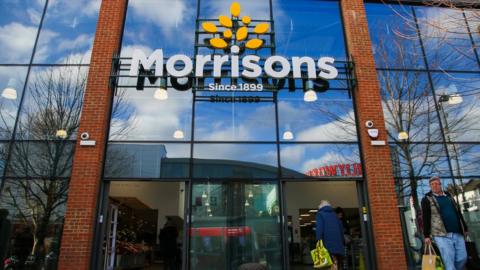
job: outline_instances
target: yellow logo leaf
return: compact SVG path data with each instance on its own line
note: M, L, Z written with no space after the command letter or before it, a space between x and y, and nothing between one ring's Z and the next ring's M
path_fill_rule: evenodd
M240 14L241 8L239 3L237 2L233 2L231 5L230 10L231 14L235 17L238 17Z
M242 22L246 25L250 24L251 22L251 18L248 16L243 16L242 18Z
M237 41L241 41L246 39L248 35L248 31L247 27L244 26L244 27L239 28L237 31L236 35L236 39Z
M254 50L257 49L263 45L263 40L259 39L252 39L248 41L245 46L246 48Z
M224 31L223 34L224 38L229 39L233 38L232 37L232 31L229 29L228 29Z
M256 26L254 29L254 33L258 34L262 34L266 33L269 29L269 24L265 23L261 23L257 25Z
M219 38L213 38L211 39L210 40L210 45L214 47L215 48L219 49L223 49L227 47L229 45L223 39Z
M220 15L219 17L219 21L222 26L230 28L232 27L232 20L228 17L224 15Z
M217 31L217 27L212 23L208 22L204 22L202 25L202 28L207 32L212 33L216 33Z

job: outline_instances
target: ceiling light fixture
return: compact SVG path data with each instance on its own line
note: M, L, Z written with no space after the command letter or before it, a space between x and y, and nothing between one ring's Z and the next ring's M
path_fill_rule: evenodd
M182 130L176 130L173 135L173 138L178 139L182 139L184 138L184 134Z
M304 101L307 102L313 102L317 100L317 95L314 89L314 85L313 81L309 80L305 82L305 88L306 92L304 94Z
M168 99L168 93L166 89L166 79L164 78L160 78L160 83L159 87L154 93L154 98L158 100L164 100Z
M60 129L56 131L56 137L62 139L68 138L67 137L67 131L63 129Z
M16 80L12 78L10 78L7 84L7 86L2 92L2 97L9 99L15 100L17 97L17 91L15 88L16 84Z

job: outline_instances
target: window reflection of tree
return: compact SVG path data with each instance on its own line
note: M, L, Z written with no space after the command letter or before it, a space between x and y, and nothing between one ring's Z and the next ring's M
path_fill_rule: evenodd
M62 227L68 188L68 178L71 172L76 134L78 130L88 69L84 67L71 65L50 67L41 70L37 69L32 69L21 112L19 116L15 139L10 148L10 156L4 151L7 162L6 174L8 178L4 180L0 200L0 207L9 210L9 218L13 226L11 245L7 255L20 257L22 263L28 262L36 269L53 267L58 257L60 236ZM58 130L66 130L66 136L57 133ZM20 241L20 237L28 239L33 241ZM2 119L12 115L4 115L2 110ZM122 107L117 104L114 108ZM15 254L27 252L29 254ZM10 134L14 133L9 129Z
M419 197L429 190L427 180L422 180L434 173L446 177L456 175L462 177L455 158L474 149L475 144L456 144L461 138L474 137L479 107L476 102L465 102L455 105L444 104L440 99L443 95L456 94L478 97L480 92L477 86L480 81L478 75L466 76L448 69L479 69L476 62L466 68L464 64L476 61L465 18L460 10L452 1L442 0L439 1L429 1L428 5L436 6L442 4L450 9L413 8L401 5L387 5L383 8L391 10L400 23L389 24L387 31L380 26L371 26L371 31L375 31L379 38L375 48L377 66L382 68L377 72L381 85L382 100L389 139L393 143L392 152L399 204L405 206L405 210L413 210L411 216L416 224L415 233L421 230L421 214L419 210ZM432 69L436 68L435 72L429 73L415 68L424 61L422 54L421 40L427 57L425 63ZM449 81L464 82L457 85L459 92L448 93L441 89ZM465 16L477 21L477 28L480 13L475 12ZM408 139L400 140L397 136L402 130L408 133ZM416 11L417 19L410 13L406 15L397 10ZM453 189L452 185L445 181L455 194L462 189ZM445 142L451 147L444 147Z

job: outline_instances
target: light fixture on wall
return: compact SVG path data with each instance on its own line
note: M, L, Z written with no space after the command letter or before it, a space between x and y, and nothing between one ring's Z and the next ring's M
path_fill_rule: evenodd
M207 198L207 195L205 191L204 191L202 195L202 198L205 198L203 199Z
M8 82L6 87L2 92L2 97L9 99L15 100L17 97L17 90L15 89L16 85L16 80L12 78L10 78Z
M247 207L250 206L250 205L248 201L249 200L246 200L244 205Z
M409 137L408 133L404 131L400 131L398 134L398 139L401 140L407 140Z
M207 200L204 205L206 206L210 206L209 201Z
M250 198L253 198L253 192L250 190L248 194L249 199Z
M285 128L285 130L282 136L283 140L291 140L295 137L294 136L291 130L290 125L287 124Z
M154 93L154 98L158 100L164 100L168 99L168 93L166 89L166 79L164 78L160 78L160 84L159 86Z
M307 80L305 84L305 88L304 99L305 102L313 102L317 100L317 95L314 89L314 84L312 80Z
M62 139L68 138L67 137L67 131L63 129L60 129L56 131L56 137Z

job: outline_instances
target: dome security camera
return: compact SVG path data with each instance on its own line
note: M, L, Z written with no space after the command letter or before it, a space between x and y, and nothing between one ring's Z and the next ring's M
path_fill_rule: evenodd
M83 132L82 134L81 132L80 138L83 140L88 140L89 138L89 133L87 132Z
M373 128L374 126L374 125L373 121L369 120L365 122L365 126L368 128Z

